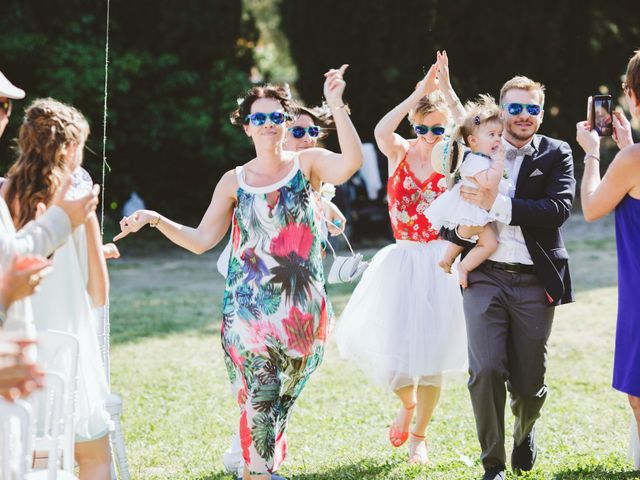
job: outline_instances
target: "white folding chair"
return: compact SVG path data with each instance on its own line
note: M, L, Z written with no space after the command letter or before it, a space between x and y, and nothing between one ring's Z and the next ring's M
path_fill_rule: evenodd
M61 374L54 372L46 372L44 388L31 394L29 401L34 411L35 425L34 451L48 451L48 461L47 468L43 470L34 470L27 473L24 480L78 480L72 473L60 469L60 446L64 441L64 425L63 406L65 398L65 380Z
M123 403L121 397L111 391L110 376L110 359L109 354L110 336L109 307L108 304L101 308L97 308L93 309L97 324L98 337L101 350L105 373L110 392L106 402L106 408L110 416L113 423L113 429L110 433L110 437L112 449L112 464L111 468L113 480L117 480L116 471L116 464L120 480L130 480L130 474L128 468L128 464L125 447L124 436L121 420Z
M9 402L0 397L0 479L7 480L24 480L31 458L32 452L30 448L31 438L31 413L29 405L24 401Z
M74 423L74 415L77 397L78 373L79 343L76 337L69 333L52 330L38 331L38 363L44 371L54 371L60 373L65 381L65 396L63 402L63 414L64 430L61 448L62 454L62 469L67 472L74 473L74 456L75 440Z

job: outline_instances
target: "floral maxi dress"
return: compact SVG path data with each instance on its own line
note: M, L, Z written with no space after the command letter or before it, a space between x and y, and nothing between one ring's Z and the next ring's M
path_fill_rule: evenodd
M241 409L240 434L244 460L252 475L276 472L285 457L287 448L285 432L292 408L311 374L321 362L328 330L333 314L325 292L320 240L311 188L299 167L298 157L294 156L292 169L287 176L275 184L265 187L252 187L246 184L242 166L236 169L238 181L237 204L232 220L232 248L223 303L222 343L228 374Z

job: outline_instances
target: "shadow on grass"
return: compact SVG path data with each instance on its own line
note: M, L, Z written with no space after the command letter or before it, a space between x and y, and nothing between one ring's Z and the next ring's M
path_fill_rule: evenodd
M567 469L556 473L553 477L554 480L576 480L580 479L589 480L609 480L614 479L618 480L631 479L636 479L640 478L640 471L626 470L621 470L614 468L608 468L605 466L600 466L596 465L591 467L578 467L571 469Z
M363 479L384 478L384 474L389 472L398 466L392 462L378 463L372 459L364 459L357 462L348 464L341 465L315 473L307 473L299 475L287 475L286 478L290 480L356 480ZM195 480L229 480L235 478L227 473L218 472L195 478Z

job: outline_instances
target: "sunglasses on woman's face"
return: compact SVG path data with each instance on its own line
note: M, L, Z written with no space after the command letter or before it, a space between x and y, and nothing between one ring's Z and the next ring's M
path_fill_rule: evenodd
M295 126L288 129L292 134L294 138L299 139L303 138L307 132L309 137L313 139L318 137L322 128L318 126L303 127L299 126Z
M414 131L419 135L426 135L430 130L433 135L440 136L445 133L445 127L441 126L435 126L417 125L413 125Z
M527 113L532 116L536 116L540 114L541 110L541 106L536 104L507 103L502 105L503 109L507 110L509 114L513 116L520 115L525 108Z
M0 101L0 109L1 109L6 113L4 114L8 114L11 109L11 104L12 106L11 100L7 99Z
M275 125L280 125L285 122L288 117L286 113L282 112L274 112L268 113L256 112L245 117L245 124L248 124L250 122L255 126L261 126L265 124L267 118Z

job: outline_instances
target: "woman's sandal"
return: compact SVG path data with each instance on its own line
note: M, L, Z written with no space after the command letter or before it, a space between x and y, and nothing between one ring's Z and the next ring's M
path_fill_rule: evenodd
M410 407L402 407L393 423L390 425L388 434L390 442L393 446L397 448L404 444L407 440L409 436L409 430L404 431L395 427L398 423L398 417L403 416L404 421L406 421L405 415L410 415L409 421L409 425L416 405L415 403Z
M411 465L424 465L429 463L429 462L426 444L426 436L421 436L411 432L411 437L409 441L409 456L408 463Z

